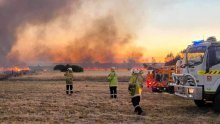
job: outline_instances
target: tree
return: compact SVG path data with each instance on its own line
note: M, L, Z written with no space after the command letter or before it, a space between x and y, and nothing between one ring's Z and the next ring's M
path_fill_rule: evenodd
M145 63L143 63L144 68L148 68L148 65Z
M168 62L174 59L175 58L172 52L168 54L167 54L165 58L165 62Z
M178 54L176 57L169 61L165 62L165 66L168 66L175 65L177 61L181 59L181 58Z
M71 65L73 66L69 66L73 69L73 72L83 72L84 70L81 66L75 65Z
M186 51L186 49L185 49L181 51L174 57L174 54L173 56L172 52L168 54L167 55L165 58L165 66L168 66L175 65L177 61L183 58L184 54Z
M54 68L54 70L61 70L59 71L63 70L66 70L66 66L64 65L56 65Z
M82 72L85 70L80 66L76 65L72 65L66 64L68 65L56 65L54 68L54 70L61 70L59 71L63 72L67 71L68 68L72 68L73 72Z

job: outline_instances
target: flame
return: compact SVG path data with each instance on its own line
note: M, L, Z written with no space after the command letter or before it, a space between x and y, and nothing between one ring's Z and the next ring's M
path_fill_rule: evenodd
M7 67L9 68L0 67L0 71L2 72L9 71L19 72L24 71L30 71L30 68L28 67L20 67L14 66L16 67Z

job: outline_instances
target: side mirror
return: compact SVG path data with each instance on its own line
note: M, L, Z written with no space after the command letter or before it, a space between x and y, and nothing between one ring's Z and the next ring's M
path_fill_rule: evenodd
M181 68L185 68L186 66L186 64L184 64L179 67Z
M211 70L209 69L213 66L210 66L210 62L207 62L206 65L205 73L206 72L207 73Z
M207 74L210 70L210 62L209 61L211 60L207 59L209 60L206 62L206 67L205 71ZM211 55L208 55L208 58L210 58L209 56Z
M188 62L187 66L192 67L194 67L194 63L192 62Z

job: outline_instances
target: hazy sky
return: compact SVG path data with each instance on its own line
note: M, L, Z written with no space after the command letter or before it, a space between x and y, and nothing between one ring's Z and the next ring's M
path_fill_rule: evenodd
M139 31L139 44L146 46L147 52L147 57L151 55L161 57L165 54L169 52L173 52L175 53L183 49L188 45L194 40L206 38L209 36L215 36L220 39L220 33L219 35L220 27L220 15L219 10L220 0L163 0L165 1L170 1L161 5L160 0L157 2L152 2L151 4L145 3L146 8L148 8L145 12L149 14L145 19L146 24L142 26L144 27Z
M175 54L185 48L194 40L206 38L209 36L215 36L220 39L219 30L220 32L220 1L218 0L79 0L79 3L73 3L71 11L66 14L57 16L46 23L38 23L36 24L30 21L25 22L25 24L18 26L16 30L16 42L13 46L9 55L19 54L20 60L40 58L43 61L48 58L53 61L61 61L61 59L67 60L67 58L62 56L68 56L67 52L72 52L76 57L77 51L61 51L58 47L65 49L71 44L80 44L84 42L86 45L89 41L89 35L92 43L87 48L94 51L100 49L94 48L100 45L91 45L95 43L91 40L109 40L109 38L98 36L104 28L108 30L106 34L111 33L113 36L113 40L118 39L119 44L116 42L109 48L111 55L116 56L110 59L111 60L117 59L124 60L134 51L137 57L150 61L150 57L155 57L159 61L163 61L166 54L172 52ZM78 57L78 59L99 58L97 61L107 59L102 57L98 52L95 56L89 56L86 58L82 58ZM0 0L0 7L4 5L4 0ZM110 45L104 43L101 47ZM46 56L45 51L52 56ZM36 49L40 51L36 55ZM103 53L109 52L103 49ZM114 49L119 52L113 51L110 49ZM80 46L81 48L85 48L85 46ZM73 49L77 49L76 45ZM73 62L77 60L69 60Z

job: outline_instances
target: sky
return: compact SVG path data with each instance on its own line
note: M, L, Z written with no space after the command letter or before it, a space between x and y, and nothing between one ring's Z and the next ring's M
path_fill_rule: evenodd
M220 7L219 9L220 1L218 0L85 0L77 0L80 2L70 2L69 9L63 13L59 13L54 9L51 13L56 16L48 17L46 22L43 15L41 20L41 13L37 13L39 18L30 19L25 17L22 24L18 24L15 28L13 45L10 46L5 58L15 58L21 61L25 61L29 60L30 63L47 62L81 62L95 60L93 61L109 62L113 61L120 62L124 61L130 57L132 57L142 62L150 62L152 57L156 58L156 62L163 62L166 55L171 52L176 54L187 47L194 40L205 39L210 36L216 36L217 39L220 38L219 29L220 31ZM0 0L0 9L5 7L6 0ZM63 8L59 6L60 10L67 7L66 3ZM34 12L32 14L39 10L29 10ZM39 5L39 9L44 10ZM15 17L16 21L19 17ZM24 21L26 19L29 21Z
M218 13L219 9L220 1L216 0L179 0L181 1L175 0L170 1L170 3L165 4L161 7L159 2L151 3L154 5L149 7L148 13L148 18L145 18L147 23L139 32L139 45L145 45L147 50L146 56L154 55L152 56L163 57L166 53L171 52L176 53L182 50L194 40L205 39L210 36L215 36L218 38L220 37L219 32L220 23L219 25L220 17L220 13Z

